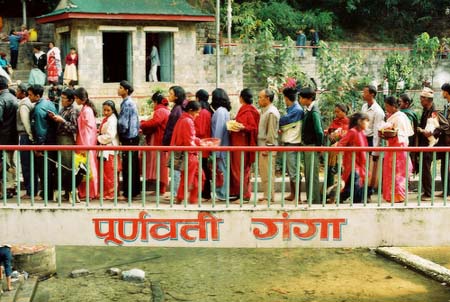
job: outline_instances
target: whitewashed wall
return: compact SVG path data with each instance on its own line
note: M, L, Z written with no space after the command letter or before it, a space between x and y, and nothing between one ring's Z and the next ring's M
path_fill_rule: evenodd
M286 247L290 248L299 247L365 247L388 246L450 246L450 237L447 232L450 228L450 207L419 208L415 207L375 208L364 208L356 206L352 208L297 209L285 212L281 210L215 210L211 212L199 212L196 208L164 210L160 209L74 209L68 208L64 209L0 208L0 241L16 244L31 244L44 243L58 245L105 245L105 237L99 233L108 234L108 223L103 223L97 236L95 230L95 219L109 219L113 226L110 238L125 246L207 247ZM341 219L340 229L335 229L334 238L332 225L328 225L328 235L321 233L325 230L317 222L315 233L300 240L294 233L294 227L300 227L300 233L305 235L309 227L305 224L292 222L283 240L283 220L288 227L287 219L307 219L302 222L320 219ZM267 231L265 225L252 220L263 218L277 219L278 232L271 238L257 238L254 232L257 228L263 233ZM177 226L172 239L156 240L151 236L151 228L157 224L166 222L167 228L159 228L156 233L161 235L169 232L170 221ZM199 232L195 227L198 223L199 215L205 215L205 221L217 221L217 228L211 228L212 224L207 222L203 241ZM123 235L130 236L132 240L127 241L120 235L118 219L128 219ZM194 228L186 233L195 240L187 240L182 231L185 227ZM138 219L141 212L146 211L148 215L144 224ZM131 236L133 221L137 223L136 236ZM213 230L217 230L217 237L213 238ZM283 219L283 214L289 216ZM192 220L179 222L186 219Z

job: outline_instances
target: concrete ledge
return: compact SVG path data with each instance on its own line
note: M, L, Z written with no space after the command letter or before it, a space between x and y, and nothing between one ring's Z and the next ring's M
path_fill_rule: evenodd
M397 247L380 247L375 249L376 253L386 257L387 258L418 271L431 278L440 282L445 282L448 286L450 283L450 270L433 262L413 254L402 249Z

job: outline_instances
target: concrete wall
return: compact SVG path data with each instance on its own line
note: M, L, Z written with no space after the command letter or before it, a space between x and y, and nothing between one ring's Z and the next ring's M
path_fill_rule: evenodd
M65 21L55 25L56 34L55 36L56 44L60 46L60 39L59 32L70 30L71 36L71 44L78 49L79 57L79 85L85 87L98 105L105 99L117 99L117 93L118 83L103 83L103 60L102 35L101 26L113 26L116 31L122 29L132 34L132 45L133 61L132 65L133 83L135 90L134 95L136 99L149 98L155 88L167 88L174 84L180 85L188 91L195 93L198 89L203 88L212 91L215 87L215 56L205 56L197 51L196 23L186 22L141 22L111 21L79 20ZM169 27L178 29L173 33L174 43L174 83L150 83L145 81L145 33L143 29L147 26ZM229 56L222 59L221 64L222 71L221 86L227 90L237 94L242 88L242 60L240 56Z
M449 206L420 207L399 205L394 207L389 206L377 208L376 205L346 207L342 206L338 209L331 207L300 208L296 209L234 208L217 207L213 209L204 206L201 213L196 206L190 206L185 210L181 205L173 208L159 209L134 207L130 208L75 208L68 207L61 209L51 207L45 208L32 208L22 205L20 209L14 206L0 210L0 237L2 241L14 244L34 244L43 243L59 245L105 245L105 239L117 240L117 244L128 246L208 247L244 247L248 248L263 247L334 247L419 246L449 246L450 210ZM171 239L157 240L154 235L171 234ZM103 220L96 233L95 229L96 223ZM273 231L271 235L262 238L269 229ZM210 221L204 224L198 221ZM120 227L123 222L125 227Z

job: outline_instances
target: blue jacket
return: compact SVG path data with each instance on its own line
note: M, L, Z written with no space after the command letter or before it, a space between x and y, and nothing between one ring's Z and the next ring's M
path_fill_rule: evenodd
M19 44L21 37L18 35L14 35L14 34L9 36L10 48L10 50L18 50L19 48Z
M304 113L303 109L300 106L298 102L293 102L295 103L291 106L287 108L287 114L280 117L279 124L281 126L297 122L303 119Z
M122 139L132 139L138 137L139 131L140 126L138 113L137 106L132 99L128 96L129 97L125 98L121 104L121 107L118 122L118 127L119 137Z
M32 118L32 128L34 133L35 141L35 145L52 145L56 144L56 124L48 115L48 111L58 114L57 113L54 103L46 99L41 98L36 104L32 113L31 120Z

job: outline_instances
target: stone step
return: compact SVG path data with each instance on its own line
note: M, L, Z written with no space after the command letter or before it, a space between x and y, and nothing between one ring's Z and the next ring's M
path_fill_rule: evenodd
M17 291L16 296L14 302L32 302L36 291L38 282L38 278L36 277L30 277L21 285Z

